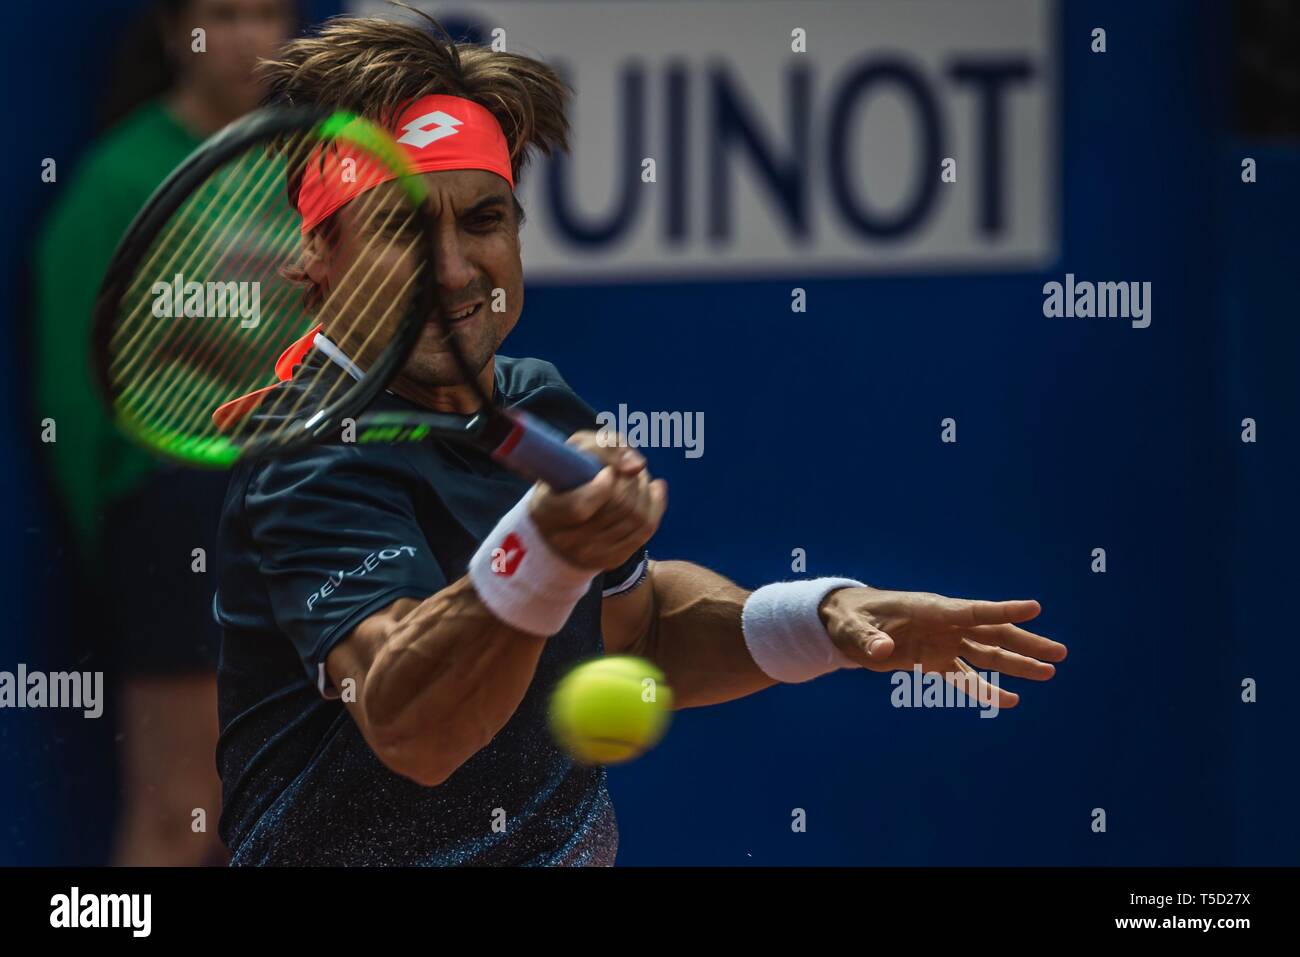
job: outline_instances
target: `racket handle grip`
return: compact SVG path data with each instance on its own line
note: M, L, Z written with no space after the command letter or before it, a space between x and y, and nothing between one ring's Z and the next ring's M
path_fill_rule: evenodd
M511 411L506 413L512 421L512 429L492 454L493 458L509 468L538 477L558 491L569 491L593 479L603 466L597 459L567 444L565 435L523 411Z

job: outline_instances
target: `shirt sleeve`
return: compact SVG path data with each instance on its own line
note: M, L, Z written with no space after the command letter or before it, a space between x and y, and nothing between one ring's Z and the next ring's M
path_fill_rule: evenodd
M375 456L372 450L334 447L314 450L311 455L273 460L259 466L251 476L243 500L250 536L259 554L259 574L268 591L276 626L293 644L308 675L326 696L332 696L323 665L329 652L363 620L401 597L426 598L447 584L416 516L414 472L399 456Z

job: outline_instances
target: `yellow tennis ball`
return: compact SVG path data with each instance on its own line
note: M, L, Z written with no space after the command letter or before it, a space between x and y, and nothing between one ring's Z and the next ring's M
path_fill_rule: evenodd
M550 701L550 726L557 743L577 761L584 764L616 764L633 759L652 747L660 740L669 723L673 697L661 670L646 660L630 656L608 656L584 663L574 668L557 685Z

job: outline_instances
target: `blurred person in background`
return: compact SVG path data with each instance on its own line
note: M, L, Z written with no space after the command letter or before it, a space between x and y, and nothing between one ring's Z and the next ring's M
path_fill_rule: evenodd
M195 833L193 811L202 808L214 824L221 792L214 759L217 732L215 665L220 636L212 617L213 584L205 563L212 550L227 476L164 466L119 434L101 404L92 381L85 346L98 287L117 242L154 189L203 139L256 106L264 93L253 67L293 34L300 22L297 0L157 0L123 47L104 114L108 130L84 154L44 222L35 250L35 404L40 417L54 419L57 439L46 445L48 462L95 606L90 617L109 648L109 681L117 690L123 793L112 862L123 865L191 865L221 862L223 855L214 827Z

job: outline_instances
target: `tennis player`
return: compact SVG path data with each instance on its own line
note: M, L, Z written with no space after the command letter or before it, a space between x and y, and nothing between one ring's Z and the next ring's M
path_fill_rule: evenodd
M923 669L958 676L979 668L1041 681L1051 677L1065 646L1015 627L1040 613L1035 601L985 602L882 590L841 578L775 583L748 593L712 571L686 562L650 561L646 547L666 509L667 491L635 450L600 445L593 411L546 361L496 354L522 313L521 210L513 191L531 153L567 148L566 88L555 71L535 59L453 42L440 30L379 19L343 18L290 45L264 69L277 98L353 110L388 126L428 185L436 224L434 275L442 305L484 386L506 407L530 410L606 464L594 480L565 494L520 478L478 452L439 443L391 445L337 444L236 469L223 509L215 613L224 633L219 679L221 739L217 753L225 804L220 830L236 864L612 864L618 831L603 769L575 765L551 742L545 719L547 693L572 664L603 652L642 655L662 667L680 708L719 704L783 682L804 682L840 668ZM375 183L305 176L295 186L306 241L300 276L313 302L342 281L357 254L351 204ZM475 410L432 322L377 409ZM304 362L353 362L338 343L319 333L302 345ZM1005 708L1016 704L1016 695L978 680L967 687Z

